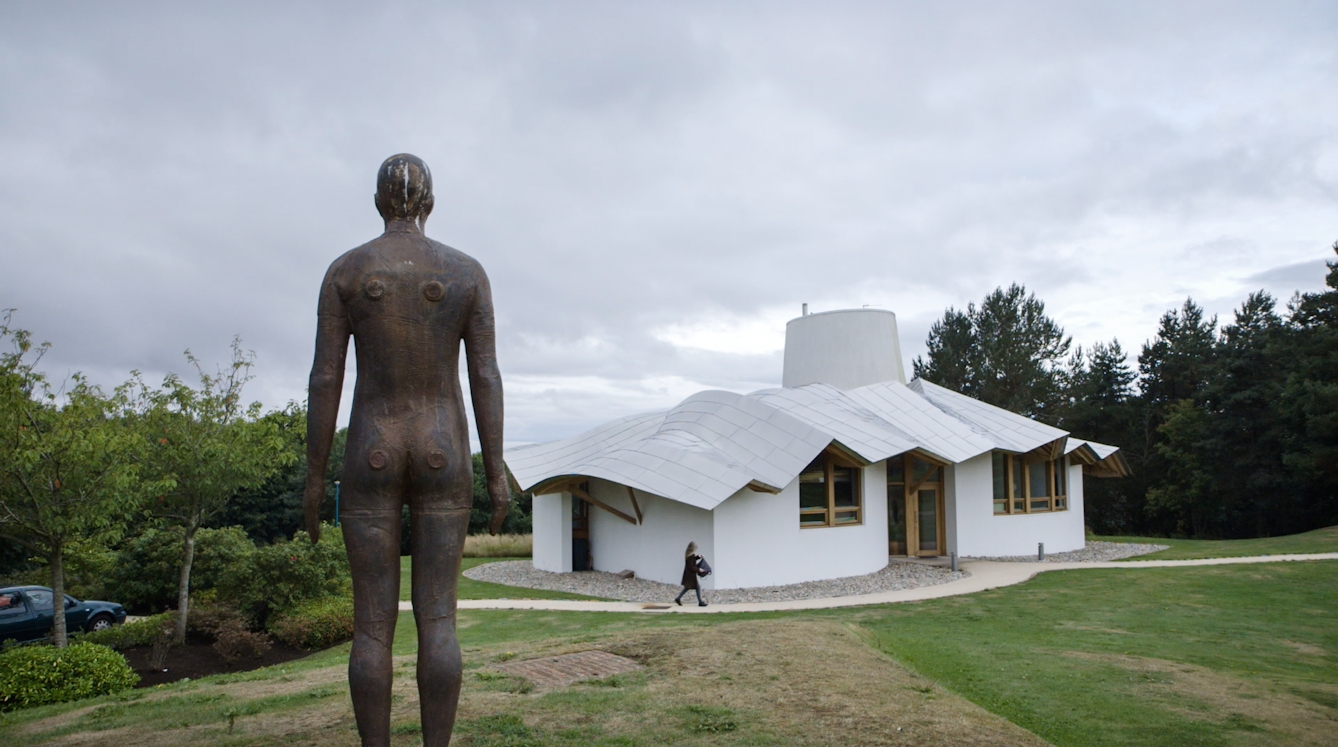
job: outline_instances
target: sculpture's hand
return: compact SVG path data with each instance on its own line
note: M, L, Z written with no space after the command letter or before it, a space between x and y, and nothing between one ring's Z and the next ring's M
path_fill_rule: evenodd
M489 526L490 534L496 535L500 529L508 513L510 504L510 492L504 475L500 479L489 480L488 490L491 501L491 518Z
M307 530L312 543L318 543L320 535L320 510L325 494L325 486L323 481L309 481L304 492L303 505Z

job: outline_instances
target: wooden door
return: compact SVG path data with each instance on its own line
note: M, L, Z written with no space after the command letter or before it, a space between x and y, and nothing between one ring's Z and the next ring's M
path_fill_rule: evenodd
M945 536L943 478L943 467L913 457L910 461L910 478L907 491L907 503L908 535L910 554L921 557L935 557L945 554Z

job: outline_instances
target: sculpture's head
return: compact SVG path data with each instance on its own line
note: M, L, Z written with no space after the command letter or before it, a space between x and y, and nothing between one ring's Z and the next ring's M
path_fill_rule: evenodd
M410 154L403 153L392 156L384 161L378 172L375 202L377 209L386 222L407 220L415 222L421 227L426 220L434 205L431 174L426 164L419 158Z

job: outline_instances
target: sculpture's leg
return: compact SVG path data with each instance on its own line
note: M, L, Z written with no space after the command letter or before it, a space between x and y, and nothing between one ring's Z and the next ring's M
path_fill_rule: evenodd
M390 739L391 694L393 678L392 646L397 618L400 581L400 511L397 504L394 509L343 511L341 517L353 580L355 629L349 666L349 682L356 720L363 747L388 747Z
M457 581L470 512L468 508L411 508L413 608L417 625L419 646L417 671L424 747L446 747L450 742L461 685L461 653L456 637L455 624Z

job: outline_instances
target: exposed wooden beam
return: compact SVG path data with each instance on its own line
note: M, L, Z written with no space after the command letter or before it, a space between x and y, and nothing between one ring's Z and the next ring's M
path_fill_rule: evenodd
M782 489L771 486L756 480L752 480L745 486L749 489L758 492L762 492L775 495L780 493Z
M569 492L587 502L597 506L632 524L637 524L637 520L633 517L593 497L589 493L577 486L572 485L569 489Z
M643 521L643 516L636 497L635 494L635 490L630 486L626 486L630 498L637 518L637 524L640 525Z

